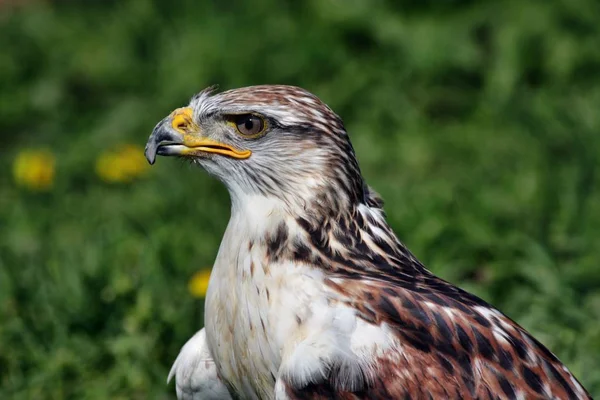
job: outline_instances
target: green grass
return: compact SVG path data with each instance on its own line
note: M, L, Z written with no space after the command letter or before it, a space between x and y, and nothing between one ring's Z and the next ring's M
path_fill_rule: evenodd
M100 2L59 2L0 9L0 187L0 398L35 399L174 398L174 388L165 384L166 375L181 345L203 324L202 302L189 296L186 285L193 272L211 265L228 218L229 202L225 188L199 170L170 159L160 159L147 176L128 184L106 184L94 172L97 155L120 143L144 144L155 123L201 88L216 83L224 89L262 83L295 83L317 94L344 118L368 183L383 195L390 223L409 248L435 273L486 299L523 325L560 357L595 397L600 395L600 184L598 161L600 154L600 4L594 0L514 2L508 1L309 1L304 4L278 1L212 2L125 0ZM57 154L57 175L52 191L35 194L17 186L10 171L17 152L29 147L48 147Z

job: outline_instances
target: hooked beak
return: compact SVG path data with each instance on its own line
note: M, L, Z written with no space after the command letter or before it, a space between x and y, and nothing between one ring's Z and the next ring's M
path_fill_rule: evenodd
M154 164L157 155L170 156L199 156L205 153L213 153L231 157L237 159L245 159L251 156L251 150L238 150L229 145L215 141L205 136L203 136L199 126L194 122L192 116L193 110L189 107L185 107L177 109L167 117L157 124L149 138L145 150L145 156L150 164Z

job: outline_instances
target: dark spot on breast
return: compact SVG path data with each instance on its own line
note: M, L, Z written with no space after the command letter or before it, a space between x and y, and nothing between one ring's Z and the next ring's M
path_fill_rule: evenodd
M519 357L523 360L527 360L527 349L523 341L513 336L512 335L510 340L513 346Z
M537 393L543 393L542 384L540 377L534 372L526 366L523 366L522 371L523 376L525 380L529 387Z
M467 307L459 301L454 301L452 305L453 307L458 309L466 315L471 315L474 313L471 309Z
M507 351L504 349L500 348L497 353L498 359L501 366L503 368L507 370L511 370L513 366L513 359L512 354Z
M488 327L488 329L491 325L490 321L486 318L479 314L480 313L475 312L473 316L474 320L479 324L485 327Z
M384 257L379 254L372 251L371 252L368 256L368 258L371 262L377 266L384 265L386 265L386 261Z
M455 325L460 346L469 354L472 352L473 344L470 338L461 325L457 324Z
M267 240L267 252L268 256L276 260L287 243L288 233L288 229L286 224L282 222L278 225L277 229L274 234L270 236Z
M499 384L507 399L516 399L516 394L510 382L503 376L499 374L496 375Z
M395 254L396 252L384 239L377 236L375 236L374 239L374 243L382 250L387 254Z
M444 319L440 314L436 312L432 312L434 317L436 326L442 337L450 341L453 336L453 334L448 325Z
M312 230L311 224L310 223L307 219L303 218L299 218L295 221L303 228L304 231L309 232Z
M372 251L360 237L358 237L354 246L355 254L360 257L363 258Z
M565 391L567 395L570 399L573 398L577 398L571 387L563 377L550 362L544 360L544 367L549 373L562 387Z
M294 241L293 251L293 255L294 259L303 262L307 262L307 264L310 260L311 251L309 247L302 243L298 241Z
M483 357L489 360L493 360L494 356L494 350L489 340L477 329L473 327L473 332L476 340L478 351Z
M425 295L426 299L429 301L439 305L446 306L448 305L448 302L446 301L441 297L433 293L428 293L426 294Z
M427 338L417 332L404 332L403 338L405 341L416 349L422 352L426 353L430 353L430 345L431 341Z
M267 300L270 301L270 292L268 288L265 289Z
M378 221L376 219L371 213L367 213L367 215L366 216L369 223L370 224L376 226L378 225ZM362 218L362 216L359 212L359 214L361 217L362 225L359 221L360 226L366 228L366 226L364 223L364 218ZM358 223L358 218L357 221Z
M352 238L349 234L346 234L346 233L336 229L334 232L334 236L337 241L342 245L347 248L353 248L354 246L354 242Z
M255 266L254 262L251 262L250 265L250 273L252 277L254 276L254 272Z
M354 231L358 231L358 228L365 228L367 227L363 216L362 213L358 212L356 212L354 217L354 221L355 221L357 226ZM370 222L372 219L372 223L375 222L373 218L370 218L370 214L369 213L369 218Z
M367 308L362 308L361 307L359 316L361 318L367 322L372 323L376 323L377 321L377 316L374 311L371 310Z
M451 374L454 372L454 368L451 362L449 362L446 358L442 356L438 356L438 360L440 364L447 372Z
M444 340L443 339L436 342L436 344L437 350L445 355L450 358L456 359L459 357L459 353L450 341Z
M380 297L379 305L383 313L385 313L392 322L397 324L401 324L402 320L400 315L398 311L394 305L386 295Z
M407 296L401 296L402 305L411 315L415 319L421 322L423 325L428 326L431 322L429 317L425 310L421 308L418 304L414 302Z
M424 309L418 308L412 308L414 309L409 309L409 310L411 314L415 319L420 321L424 326L428 326L431 324L431 320L427 313Z

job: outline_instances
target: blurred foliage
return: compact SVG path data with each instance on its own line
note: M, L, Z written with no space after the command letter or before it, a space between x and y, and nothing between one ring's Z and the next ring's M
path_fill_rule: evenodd
M14 179L17 184L34 191L48 191L53 185L55 173L55 157L49 150L43 149L26 149L19 152L16 157L13 166L13 171Z
M96 165L96 172L99 177L107 182L120 183L125 183L130 182L146 174L147 170L149 169L149 165L144 155L144 147L137 145L125 144L104 152L97 158Z
M114 1L0 2L0 154L0 258L0 399L155 399L174 398L174 389L164 381L181 345L203 324L202 303L188 293L188 279L213 261L228 218L229 201L224 188L201 171L170 159L161 159L143 180L137 176L109 183L95 173L99 156L131 142L142 147L154 124L200 89L216 83L224 89L262 83L284 83L302 86L317 94L344 118L367 180L385 199L389 220L400 237L435 273L485 298L522 324L558 355L593 394L600 397L600 245L600 179L597 172L600 153L600 3L595 0L495 1L424 1L340 0L224 2L126 0ZM55 154L55 176L48 192L35 192L19 185L11 171L21 150L47 148Z
M188 290L190 294L195 297L204 298L206 295L208 289L210 277L210 269L205 269L197 272L193 275L189 281L188 286Z

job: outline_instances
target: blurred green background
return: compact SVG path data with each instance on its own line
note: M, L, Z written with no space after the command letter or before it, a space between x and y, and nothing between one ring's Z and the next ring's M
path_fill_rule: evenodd
M317 94L345 119L366 179L384 197L390 223L403 241L432 271L489 301L527 328L562 359L593 395L600 396L600 176L600 3L596 0L494 1L392 1L342 0L224 2L124 0L116 1L0 1L0 343L0 399L174 399L174 387L165 383L168 370L184 342L203 325L203 302L187 287L195 272L210 269L229 215L229 200L224 187L201 171L173 159L161 159L149 170L140 152L154 124L205 86L219 84L222 89L265 83L297 84Z

